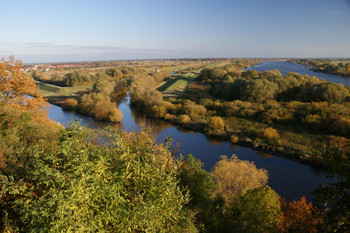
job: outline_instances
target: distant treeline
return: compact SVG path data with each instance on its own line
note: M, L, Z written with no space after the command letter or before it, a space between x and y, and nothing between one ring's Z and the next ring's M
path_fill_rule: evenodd
M46 77L44 73L33 71L32 75L34 79L48 83L64 87L69 87L87 85L92 84L99 80L119 80L127 78L131 78L134 76L145 73L145 71L141 68L127 67L129 68L110 68L95 73L91 73L91 71L85 70L80 70L74 71L64 74L59 73L57 72L53 73L50 77Z

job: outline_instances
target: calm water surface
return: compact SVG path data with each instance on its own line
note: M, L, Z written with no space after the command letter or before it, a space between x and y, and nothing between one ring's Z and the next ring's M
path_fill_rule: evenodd
M130 97L125 97L119 105L119 109L123 112L122 128L128 131L132 131L139 130L141 122L145 122L153 128L155 135L158 140L163 142L167 137L171 136L176 142L181 143L181 153L185 155L190 153L203 162L205 170L210 170L220 158L221 155L229 155L236 154L240 159L253 161L258 168L264 168L268 170L269 176L269 184L280 196L285 197L289 200L298 199L304 195L310 200L314 198L311 193L319 184L327 184L333 181L323 175L322 170L296 162L274 156L270 154L255 151L251 149L239 146L233 145L231 143L211 138L199 133L187 130L164 121L152 119L148 119L140 116L130 108ZM62 110L61 108L52 104L48 114L50 118L63 124L66 124L73 121L73 118L82 119L82 124L92 128L102 128L111 124L109 123L96 121L89 117L85 116L69 111ZM256 69L260 71L275 69L280 69L283 74L289 71L293 71L311 75L311 73L303 73L294 68L296 67L301 70L306 66L284 62L263 62L263 64L248 69ZM338 77L337 81L345 78Z
M263 72L263 71L268 70L278 69L284 75L285 75L290 71L296 72L301 74L304 75L315 76L320 79L337 83L342 83L345 85L350 85L350 78L347 78L336 75L329 74L318 72L316 72L308 68L307 66L299 64L286 62L287 61L267 61L255 66L252 66L244 70L255 70Z

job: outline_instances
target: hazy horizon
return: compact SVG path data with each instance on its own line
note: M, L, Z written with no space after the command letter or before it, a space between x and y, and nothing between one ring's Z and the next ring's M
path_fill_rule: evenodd
M0 1L0 8L3 18L3 34L0 39L0 56L5 58L12 55L26 63L43 63L118 60L204 58L346 58L350 58L350 32L348 23L350 22L350 0L326 0L288 1L269 0L265 1L251 0L240 2L224 0L215 1L197 0L162 1L158 0L140 1L141 0L121 1L102 0L97 2L92 0L60 1L45 1L41 0L27 1Z

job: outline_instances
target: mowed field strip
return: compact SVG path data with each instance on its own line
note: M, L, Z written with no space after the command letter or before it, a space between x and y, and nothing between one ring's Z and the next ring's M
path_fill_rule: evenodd
M204 67L201 67L201 68L189 72L176 78L171 79L162 85L157 88L158 91L162 92L163 96L166 97L174 97L178 96L184 92L192 80L196 78ZM220 62L216 62L205 66L205 67L212 68L219 66L225 65L227 63Z

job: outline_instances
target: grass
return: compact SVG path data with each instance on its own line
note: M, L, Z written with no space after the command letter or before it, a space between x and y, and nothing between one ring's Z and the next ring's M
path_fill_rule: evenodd
M192 77L180 76L180 77L170 80L166 83L161 86L156 90L158 90L162 92L164 96L168 97L173 96L177 96L184 92L189 83L192 81Z
M41 94L45 97L56 96L76 96L81 94L82 93L87 91L92 88L92 85L79 86L73 87L62 87L50 84L39 82L36 83L39 84Z
M223 66L228 64L231 62L225 61L219 61L214 63L213 63L206 66L206 68L213 68Z
M157 88L158 91L162 92L164 97L174 97L178 96L186 91L186 89L192 81L192 80L196 78L202 70L204 68L200 68L196 70L194 70L178 77L170 80ZM220 61L206 66L204 67L213 68L218 66L222 66L227 64L227 62L224 62Z

